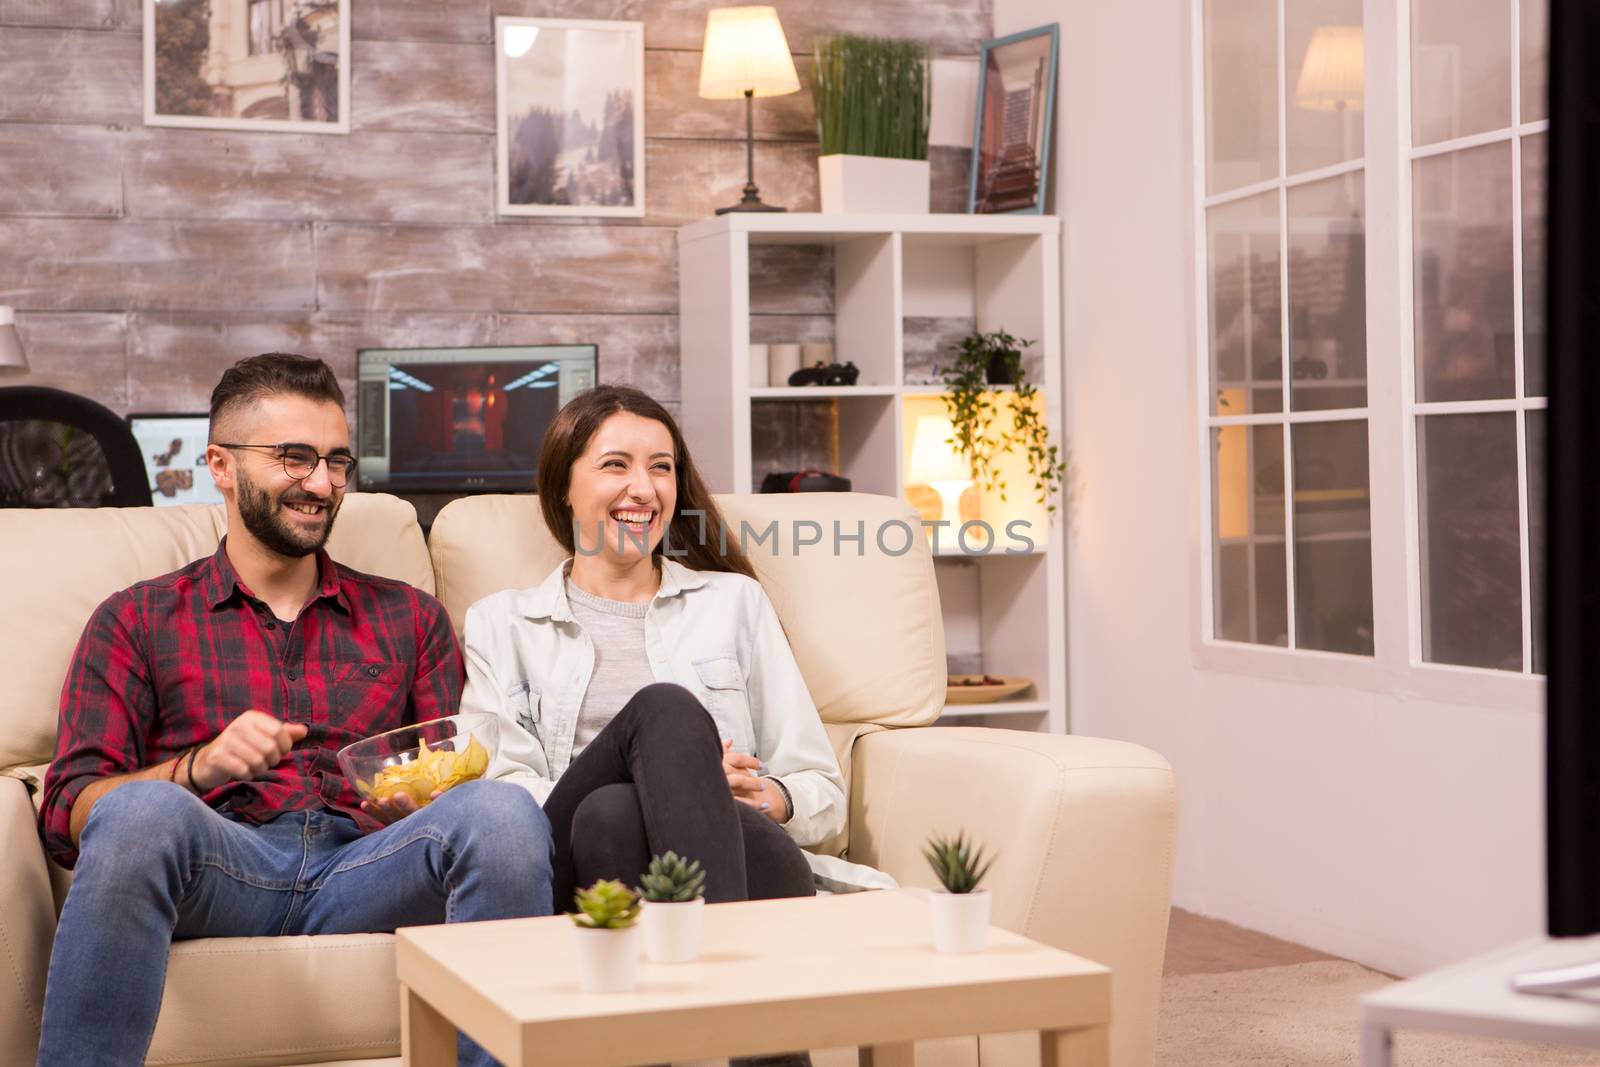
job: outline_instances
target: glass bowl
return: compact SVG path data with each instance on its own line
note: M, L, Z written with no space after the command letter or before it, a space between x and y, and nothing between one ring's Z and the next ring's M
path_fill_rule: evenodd
M418 808L428 805L435 793L483 776L496 755L498 743L498 718L491 713L475 713L450 716L387 731L347 745L336 754L342 774L364 800L387 800L402 792L409 794Z

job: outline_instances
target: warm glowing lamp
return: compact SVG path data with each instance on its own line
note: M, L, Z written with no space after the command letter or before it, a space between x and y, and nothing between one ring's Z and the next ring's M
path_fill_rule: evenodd
M742 6L712 10L708 13L698 94L705 99L744 99L746 104L747 178L740 204L717 209L717 215L733 211L782 211L786 209L761 202L753 176L753 98L785 95L799 91L800 83L776 9L769 6Z
M942 520L960 523L959 502L962 494L973 482L969 463L950 441L955 436L951 420L944 416L924 415L917 418L907 478L909 482L929 484L938 494L942 503Z
M13 307L0 305L0 375L18 375L28 373L29 367L15 323L15 315Z
M1321 26L1315 30L1302 66L1295 92L1295 101L1298 106L1310 110L1333 111L1361 111L1364 97L1363 29L1359 26Z

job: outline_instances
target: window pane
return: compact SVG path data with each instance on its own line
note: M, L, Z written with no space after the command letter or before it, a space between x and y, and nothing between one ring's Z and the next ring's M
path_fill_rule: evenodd
M1525 395L1546 396L1546 304L1547 136L1542 134L1522 139L1523 285L1523 316Z
M1373 614L1367 428L1365 421L1300 424L1292 428L1294 468L1296 647L1368 655L1373 653Z
M1278 193L1270 192L1209 209L1207 216L1209 264L1211 376L1214 414L1229 415L1282 411L1282 329Z
M1285 7L1286 56L1285 78L1287 162L1289 173L1298 173L1361 157L1364 151L1362 114L1364 98L1362 0L1300 0Z
M1546 543L1546 465L1547 460L1546 413L1542 409L1526 413L1527 495L1529 539L1530 595L1532 642L1532 670L1537 673L1546 673Z
M1357 172L1288 190L1291 405L1296 410L1358 408L1366 406L1366 336L1363 173Z
M1207 192L1218 193L1278 176L1277 55L1277 0L1208 0L1206 7L1205 69L1208 159Z
M1513 273L1510 143L1506 142L1420 159L1413 164L1415 229L1414 301L1417 391L1419 401L1447 401L1514 396Z
M1548 118L1548 7L1550 0L1521 0L1520 50L1521 62L1521 122L1527 122Z
M1216 546L1214 575L1215 633L1218 639L1287 646L1287 591L1284 540L1282 427L1276 426L1231 426L1213 429L1213 541Z
M1415 0L1413 7L1412 64L1413 144L1422 145L1506 127L1510 122L1510 0Z
M1417 434L1421 534L1420 539L1423 659L1430 662L1522 671L1518 479L1514 413L1422 416L1418 421Z

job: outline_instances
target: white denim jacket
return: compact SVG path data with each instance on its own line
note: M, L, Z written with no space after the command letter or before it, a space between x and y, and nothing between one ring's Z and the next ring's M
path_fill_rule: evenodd
M781 778L792 798L794 811L785 828L797 845L816 845L843 829L847 814L841 771L774 609L758 582L739 574L693 570L663 558L660 587L645 611L645 646L655 680L683 685L708 709L724 739L732 738L734 750L764 760L767 774ZM498 755L487 776L519 783L542 803L570 762L580 707L594 669L595 650L570 610L565 587L570 558L536 588L498 592L474 604L467 613L464 636L467 683L460 710L493 712L500 718Z

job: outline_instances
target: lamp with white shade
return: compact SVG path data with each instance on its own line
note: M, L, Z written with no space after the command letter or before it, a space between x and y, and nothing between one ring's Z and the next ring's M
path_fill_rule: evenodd
M13 307L0 305L0 375L18 375L28 373L29 367L15 323L15 313Z
M959 503L963 492L973 484L970 465L950 441L954 438L953 426L948 416L922 415L916 421L907 479L911 483L925 483L937 491L942 503L941 520L960 523Z
M747 178L739 204L717 209L716 214L738 211L782 211L786 209L762 202L753 177L753 98L792 94L800 90L799 80L776 9L769 6L739 6L708 11L698 95L707 99L745 99Z
M1364 98L1364 59L1363 28L1359 26L1322 26L1316 28L1302 65L1295 92L1295 102L1302 109L1326 111L1361 111Z

